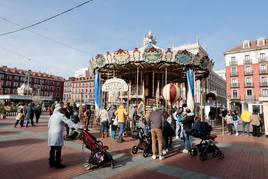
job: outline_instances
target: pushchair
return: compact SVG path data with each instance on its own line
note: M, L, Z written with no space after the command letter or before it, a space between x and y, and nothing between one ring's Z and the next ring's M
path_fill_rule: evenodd
M224 155L221 151L216 145L214 141L217 136L218 135L212 134L210 134L212 130L212 128L208 123L204 122L197 122L193 124L192 129L189 133L192 136L201 139L201 142L194 147L190 150L190 154L193 156L195 156L199 154L199 157L201 161L204 161L208 159L208 154L210 154L211 153L213 157L216 157L220 159L224 159Z
M138 127L132 133L132 137L135 139L139 139L139 143L138 144L133 146L132 149L132 154L137 154L138 152L138 150L143 150L143 157L148 157L151 153L152 155L152 143L150 131L147 136L143 129L144 128Z
M85 166L87 170L89 170L94 167L95 168L97 167L108 166L110 165L113 169L114 165L114 161L112 156L108 151L107 153L108 147L109 146L103 146L103 143L95 138L90 132L86 130L82 130L82 133L81 138L83 141L83 146L85 145L87 149L91 150L90 151L90 154L87 161L84 166Z

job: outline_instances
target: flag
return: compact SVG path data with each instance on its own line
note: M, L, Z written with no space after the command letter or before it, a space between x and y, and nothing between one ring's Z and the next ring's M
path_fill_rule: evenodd
M188 90L187 97L187 108L189 108L193 113L194 111L194 91L195 77L194 73L192 69L188 69L186 73L187 79Z
M96 114L98 114L99 110L101 107L102 98L101 85L100 74L99 74L97 69L95 73L94 88L95 102L95 106Z

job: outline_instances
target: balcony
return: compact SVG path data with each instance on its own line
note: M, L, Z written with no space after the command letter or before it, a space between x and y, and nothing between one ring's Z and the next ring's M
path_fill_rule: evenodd
M240 100L240 96L238 95L231 95L231 100Z
M266 81L264 82L260 82L260 87L268 87L268 82Z
M250 59L244 59L244 64L252 64L252 60Z
M248 102L252 102L256 101L256 96L254 95L245 95L244 99L246 99L244 100Z
M253 75L253 71L251 70L249 71L244 71L244 76L246 76Z
M264 57L260 58L258 58L259 63L267 62L268 60L268 58L266 57L262 58Z
M231 72L230 76L233 77L234 77L238 76L238 72Z
M239 84L237 83L231 83L231 88L238 88L239 86Z
M253 82L246 82L245 85L245 87L254 87L254 86Z
M231 60L230 62L230 66L237 66L238 64L238 62L233 60L234 61Z
M259 72L259 74L268 74L268 70L266 69L260 69Z

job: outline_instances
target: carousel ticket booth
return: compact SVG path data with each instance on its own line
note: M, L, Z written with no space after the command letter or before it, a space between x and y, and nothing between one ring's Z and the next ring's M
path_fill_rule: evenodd
M156 45L156 40L152 34L153 33L148 33L144 39L144 46L140 48L136 48L131 51L120 49L114 52L108 52L105 54L98 54L91 62L93 66L95 75L99 75L104 82L114 78L118 78L122 80L127 84L128 88L119 92L115 95L113 100L124 102L129 106L131 104L144 105L145 114L151 111L153 106L167 106L179 101L170 101L174 96L178 95L177 89L180 95L178 99L182 99L187 101L187 93L192 90L193 99L194 97L195 99L193 86L189 86L189 83L193 83L197 80L200 80L200 84L207 77L211 70L213 65L212 61L208 56L201 53L197 53L195 54L185 49L181 49L171 48L163 49L157 46ZM176 85L176 88L169 90L164 90L169 92L167 100L163 94L163 87L170 83ZM104 94L102 98L103 103L110 103L112 98ZM205 94L200 95L203 96L205 101ZM183 93L183 88L187 92ZM173 94L174 89L176 94ZM115 85L114 88L118 88Z

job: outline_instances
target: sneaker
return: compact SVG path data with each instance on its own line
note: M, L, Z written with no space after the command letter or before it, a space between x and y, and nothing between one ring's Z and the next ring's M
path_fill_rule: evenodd
M183 149L182 153L186 153L186 154L190 152L186 149Z
M164 158L164 156L159 156L159 160L163 160Z
M166 155L167 153L167 151L165 149L162 151L163 155Z
M238 134L240 133L236 133L236 136L240 135Z
M153 159L155 160L156 159L156 155L153 155L152 158Z
M176 136L176 139L179 139L179 136Z

